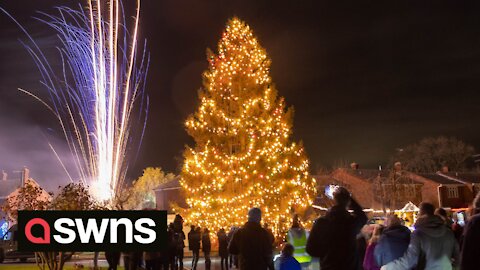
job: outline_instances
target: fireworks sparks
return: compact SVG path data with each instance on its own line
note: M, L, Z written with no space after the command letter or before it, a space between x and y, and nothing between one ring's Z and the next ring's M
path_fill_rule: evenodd
M62 73L55 72L43 52L23 27L19 25L31 42L23 44L34 60L43 78L42 83L48 91L50 99L45 101L28 91L33 96L49 108L57 117L78 169L79 176L83 182L88 183L97 199L103 201L110 201L125 178L128 165L127 155L136 145L133 141L135 125L142 123L144 129L148 103L144 93L146 74L148 70L149 56L145 52L145 47L140 51L137 44L139 20L140 0L137 1L136 12L132 29L128 29L121 1L113 0L103 3L99 0L88 0L88 5L77 10L66 7L57 7L58 15L42 14L42 18L36 18L55 30L62 44L58 49L62 62Z

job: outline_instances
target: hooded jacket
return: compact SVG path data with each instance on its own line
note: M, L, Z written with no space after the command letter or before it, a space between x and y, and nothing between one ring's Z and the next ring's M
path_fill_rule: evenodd
M412 234L411 241L405 254L400 258L386 265L386 270L399 270L403 269L407 270L413 268L431 270L452 270L452 264L458 264L458 247L452 231L446 227L444 221L439 217L434 215L432 216L423 216L418 219L415 225L415 230Z
M284 256L282 255L276 262L276 264L275 269L282 270L300 270L302 269L301 265L294 257L290 256Z
M462 249L461 268L459 269L466 270L474 270L479 268L480 250L480 214L475 214L477 215L472 216L468 222L465 229Z
M388 227L384 230L375 248L374 255L377 265L381 266L386 264L398 258L402 257L407 249L410 242L410 238L411 232L407 227L400 225L393 225L395 226Z

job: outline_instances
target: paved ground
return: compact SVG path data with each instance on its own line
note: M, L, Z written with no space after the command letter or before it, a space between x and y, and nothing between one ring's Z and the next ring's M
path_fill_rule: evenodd
M34 259L28 259L27 262L20 262L17 260L6 260L1 264L0 265L0 270L17 269L38 269L38 268L35 263ZM86 259L80 258L82 259L73 260L66 263L67 270L68 269L72 269L75 264L79 264L84 266L84 269L89 269L91 266L93 269L93 261L90 259ZM102 270L108 268L108 264L105 259L101 258L98 262L99 268L100 266Z
M10 260L6 260L4 263L0 264L0 270L17 269L36 269L35 263L34 259L30 259L24 263L17 261ZM89 269L93 268L93 260L87 255L84 255L66 263L66 266L70 266L71 268L76 264L83 265L85 269ZM211 266L210 270L221 270L220 265L220 259L217 257L213 257ZM98 263L98 266L104 269L109 266L101 253ZM192 262L191 257L186 257L184 260L184 270L191 270L191 264ZM197 270L205 270L204 259L202 258L198 261ZM123 267L123 259L121 259L121 264Z
M221 270L220 262L220 258L218 257L215 257L211 258L212 261L210 270ZM191 270L192 262L190 257L184 259L184 268L188 270ZM205 270L204 258L200 258L197 266L197 270ZM234 270L239 268L228 268Z
M93 268L93 254L87 254L83 254L66 263L67 266L70 266L69 269L72 269L75 264L79 264L84 266L84 269L89 269ZM0 264L0 270L15 269L29 269L33 266L36 270L34 259L30 259L25 263L21 263L17 261L6 261L2 264ZM212 257L212 262L210 270L221 270L220 262L220 258L215 256L216 257ZM99 257L98 265L103 269L107 269L108 265L102 252ZM184 262L184 270L191 270L192 262L191 256L186 255L189 257L185 257ZM202 256L199 261L197 266L197 270L205 270L205 261ZM313 262L311 269L319 269L318 262ZM236 270L237 268L233 267L228 269ZM121 266L123 266L123 259L121 259Z

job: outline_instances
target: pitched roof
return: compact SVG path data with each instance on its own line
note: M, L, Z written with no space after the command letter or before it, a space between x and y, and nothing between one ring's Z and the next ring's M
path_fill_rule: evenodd
M153 190L165 190L178 189L181 187L179 182L180 178L179 176L176 176L174 179L168 182L161 184Z
M377 181L379 176L381 181L386 181L392 177L392 170L363 169L345 169L345 171L352 175L370 182ZM403 171L397 172L396 173L395 179L397 183L402 184L422 184L410 178L408 174Z
M439 173L418 173L418 175L419 175L434 182L441 184L450 184L455 185L462 184L462 182L461 181L457 181L453 178L443 174Z
M345 169L345 171L352 175L356 176L363 179L372 181L375 180L379 175L381 178L385 178L389 176L389 172L385 171L386 170L368 169Z
M455 172L451 172L449 173L443 173L446 175L453 178L458 179L465 182L472 183L480 183L480 173L472 172L461 172L463 173Z

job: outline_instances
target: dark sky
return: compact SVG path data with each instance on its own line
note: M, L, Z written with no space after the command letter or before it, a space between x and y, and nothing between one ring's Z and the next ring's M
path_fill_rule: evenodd
M478 122L480 95L480 8L465 1L452 1L440 5L437 0L413 5L414 1L354 1L355 4L338 1L240 1L143 0L141 14L141 36L147 39L151 58L147 89L151 104L146 133L139 158L129 173L129 177L137 177L145 166L160 166L169 171L178 171L184 145L193 143L183 128L184 119L197 108L197 91L201 85L201 74L207 67L205 52L207 47L215 49L227 19L235 15L246 21L252 28L272 60L272 77L280 94L286 98L287 104L295 107L294 140L303 140L312 163L312 172L319 166L328 166L342 160L359 162L362 167L374 167L385 164L396 148L404 146L427 136L452 135L480 148L480 129ZM0 17L0 148L0 162L12 161L11 157L30 166L39 161L43 164L55 164L55 157L49 153L42 156L48 149L41 134L58 131L58 127L50 114L37 102L16 91L17 87L42 90L38 83L39 75L30 58L17 40L26 38L5 15ZM32 19L36 10L52 12L52 7L65 1L33 1L4 0L0 5L13 14L35 37L42 47L51 48L56 42L52 32ZM46 171L59 169L57 165L42 166ZM49 173L41 172L39 178ZM133 1L125 1L128 7Z

